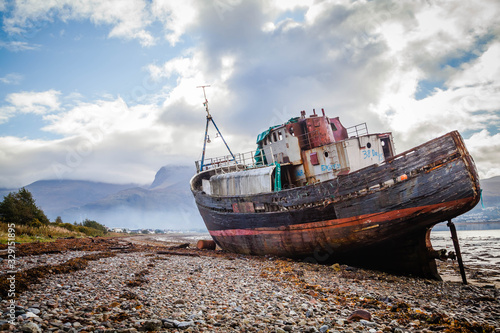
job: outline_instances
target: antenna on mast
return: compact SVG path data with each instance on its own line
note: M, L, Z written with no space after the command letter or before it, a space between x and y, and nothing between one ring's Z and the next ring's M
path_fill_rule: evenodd
M211 118L210 112L209 114L208 100L206 96L205 87L210 87L210 85L205 85L201 86L197 86L197 88L202 88L203 90L205 101L203 104L205 106L207 114L208 115L206 116Z
M208 128L210 121L213 124L219 135L222 139L232 157L232 161L236 161L234 154L231 151L228 145L222 135L222 134L215 123L215 122L209 112L208 101L205 90L206 87L210 87L210 85L202 85L204 86L199 86L196 88L202 88L203 90L205 101L203 104L205 107L207 113L206 120L207 118L205 133L205 137L203 147L202 157L199 172L203 171L205 155L206 147L206 143L210 143L210 141L208 133Z

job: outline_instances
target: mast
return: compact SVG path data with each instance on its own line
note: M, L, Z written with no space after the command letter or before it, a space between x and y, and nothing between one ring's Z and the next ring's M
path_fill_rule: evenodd
M203 171L206 148L206 144L209 140L208 135L208 127L210 122L213 124L219 135L222 139L225 145L232 157L232 160L236 162L235 157L222 135L209 111L208 100L206 96L205 88L211 86L209 85L205 85L203 86L199 86L196 88L202 88L203 90L205 101L203 104L205 107L207 115L206 118L207 119L206 124L204 140L203 147L202 157L199 172Z

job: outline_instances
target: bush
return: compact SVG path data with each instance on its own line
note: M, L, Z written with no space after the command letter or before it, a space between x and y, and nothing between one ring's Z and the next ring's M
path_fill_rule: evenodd
M70 223L58 223L56 222L55 224L57 227L64 228L70 231L77 231L76 226Z
M28 224L31 227L35 228L39 228L45 225L38 220L39 219L35 219Z
M72 230L80 232L85 234L85 235L93 237L98 236L102 236L108 233L108 232L107 228L103 225L97 222L92 220L87 219L80 223L76 223L76 222L72 225L68 223L64 223L63 225L69 229L67 230Z
M104 234L108 233L108 232L107 228L103 225L97 222L92 220L87 219L82 222L83 227L84 226L90 228L95 229L103 233Z

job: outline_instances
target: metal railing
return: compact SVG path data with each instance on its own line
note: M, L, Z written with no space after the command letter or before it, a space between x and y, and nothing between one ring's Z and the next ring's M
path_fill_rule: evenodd
M203 171L214 169L221 172L221 173L234 171L240 169L258 167L263 165L256 165L254 157L256 151L251 151L244 153L238 153L234 154L234 159L232 155L227 155L211 158L205 158L202 172ZM195 162L197 170L200 171L201 159ZM263 151L261 151L261 159L263 159L264 155Z
M368 131L366 123L362 123L360 124L346 128L348 135L348 137L354 137L352 136L358 137L364 135L368 135Z
M255 158L255 151L252 151L244 153L238 153L234 154L234 159L232 155L227 155L211 158L205 158L202 172L203 171L214 169L218 172L224 173L246 168L253 168L265 166L264 159L265 156L264 149L261 149L260 154L260 161L257 165ZM366 123L363 123L347 128L348 137L367 135L368 131ZM311 145L314 140L320 135L320 131L316 130L315 131L297 136L298 142L303 141L307 145ZM197 160L195 164L198 172L200 172L201 160ZM275 162L272 155L271 157L274 160L267 163ZM271 149L273 145L271 142ZM269 138L266 140L270 140L270 136ZM280 152L274 152L277 154Z

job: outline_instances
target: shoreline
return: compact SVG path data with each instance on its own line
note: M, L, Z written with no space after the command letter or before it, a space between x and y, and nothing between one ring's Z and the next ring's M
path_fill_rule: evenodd
M144 244L166 246L174 246L183 243L190 243L194 248L198 239L211 239L210 234L206 233L170 233L172 234L148 235L140 235L127 238L130 241L134 241L140 244ZM471 263L466 261L464 262L468 284L483 287L492 287L500 289L500 268L490 264L483 264ZM461 275L459 271L458 262L449 260L444 262L437 259L436 262L438 267L438 271L443 281L462 283Z
M486 332L500 332L500 308L498 288L473 284L465 285L451 281L440 282L410 277L404 277L342 265L318 265L279 258L246 256L220 251L199 250L194 248L196 241L191 240L189 249L177 247L188 239L182 233L165 237L167 241L157 240L158 234L111 239L102 238L61 240L54 243L42 243L18 246L18 270L22 273L31 269L31 276L26 276L26 290L20 291L15 300L16 321L12 325L6 321L8 300L6 296L2 296L1 330L19 331L33 327L32 331L113 332L157 331L170 332L235 332L244 331L277 332L341 332L345 331L382 332L425 332L446 330L453 332L480 330ZM23 281L19 274L17 282Z

